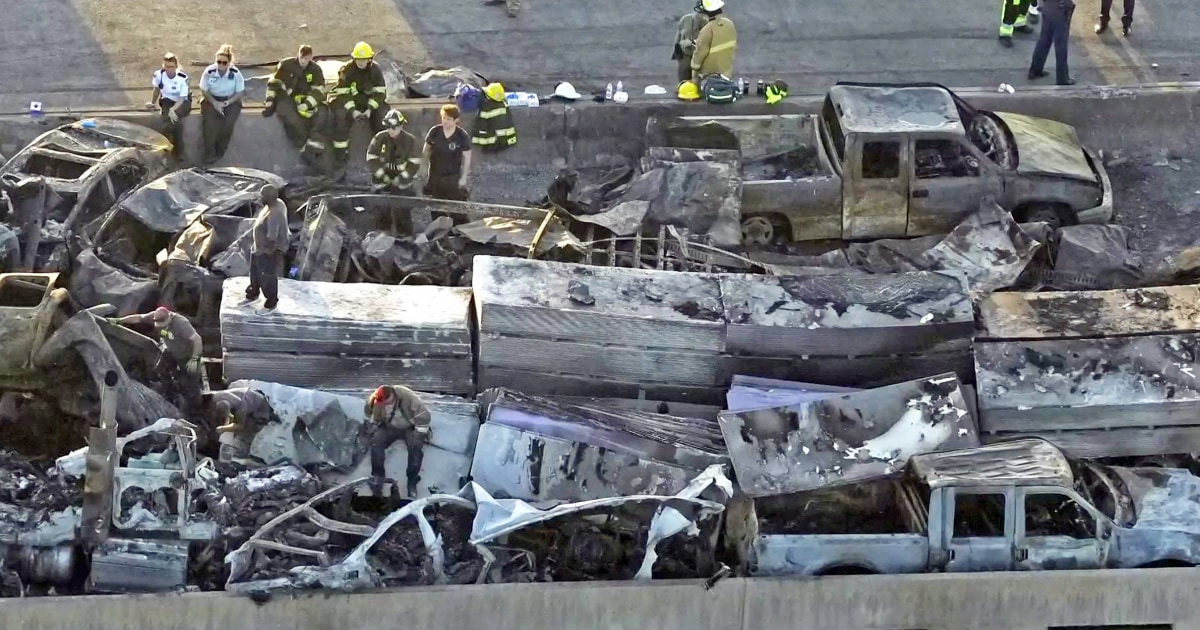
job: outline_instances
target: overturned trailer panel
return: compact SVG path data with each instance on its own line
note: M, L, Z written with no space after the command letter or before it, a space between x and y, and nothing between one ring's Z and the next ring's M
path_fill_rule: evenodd
M1044 292L1040 293L1010 292L992 294L979 305L982 338L1003 340L1105 337L1151 334L1166 332L1179 333L1200 332L1200 285L1188 285L1097 291Z
M746 494L756 497L778 495L864 481L899 472L912 455L940 450L975 447L979 442L975 423L966 406L957 377L950 373L862 392L838 393L781 407L722 413L719 419L739 485Z
M505 386L539 395L622 397L719 404L734 373L860 386L884 385L949 371L970 377L970 339L973 317L964 277L956 273L913 273L833 280L817 277L783 277L602 268L516 259L476 257L473 284L479 329L479 387Z
M259 378L304 387L372 388L382 384L403 383L417 390L453 394L474 393L468 289L439 287L305 282L280 279L279 306L275 311L264 311L244 299L248 278L232 278L225 281L221 309L221 324L225 377L230 380Z
M1022 436L1043 436L1074 457L1108 457L1200 452L1200 390L1194 377L1200 369L1196 356L1200 346L1200 334L979 343L976 348L976 355L980 427L987 441Z

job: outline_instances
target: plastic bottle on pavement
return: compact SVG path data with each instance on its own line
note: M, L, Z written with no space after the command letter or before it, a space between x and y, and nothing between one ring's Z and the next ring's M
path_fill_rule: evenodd
M606 87L605 98L607 100L612 100L614 92L613 83L609 82Z

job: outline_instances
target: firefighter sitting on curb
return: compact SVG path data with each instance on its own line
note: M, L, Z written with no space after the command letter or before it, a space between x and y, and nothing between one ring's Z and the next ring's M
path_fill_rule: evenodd
M279 62L274 73L268 82L262 115L267 118L279 113L280 121L289 140L295 149L301 149L309 139L318 106L324 101L325 78L319 65L313 61L313 51L310 45L301 45L296 57L288 57Z
M404 196L416 196L413 186L415 178L421 167L422 153L422 146L416 138L404 129L407 120L399 110L391 110L383 117L385 129L374 136L367 149L366 159L373 191Z
M407 446L407 465L406 469L407 491L409 497L416 498L420 471L423 460L423 447L431 438L431 416L429 410L414 391L404 386L380 386L368 397L365 407L365 416L375 424L375 432L370 441L371 477L371 488L376 495L381 494L383 484L386 477L385 458L388 447L398 440L403 439Z
M365 42L358 42L352 52L352 60L340 67L336 86L330 93L331 134L335 169L342 172L348 160L349 144L353 123L360 118L368 117L373 134L383 130L383 118L389 108L386 101L387 94L384 73L374 59L374 50Z

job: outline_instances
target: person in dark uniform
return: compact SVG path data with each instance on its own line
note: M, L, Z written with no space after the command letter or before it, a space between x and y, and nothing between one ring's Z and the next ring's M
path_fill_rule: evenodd
M1030 81L1048 76L1045 66L1050 49L1053 45L1055 53L1056 85L1075 85L1075 80L1070 76L1068 61L1068 49L1070 33L1070 24L1075 7L1073 0L1044 0L1040 3L1041 21L1041 29L1039 38L1034 50L1028 77Z
M185 156L182 119L190 113L192 105L187 73L180 72L178 58L171 52L163 54L161 68L154 73L152 80L153 89L150 101L145 104L149 111L159 110L163 132L172 142L172 158L181 159Z
M399 110L392 109L384 117L385 129L374 136L367 149L366 160L373 191L402 196L416 196L413 183L421 164L421 146L416 138L404 129L407 119Z
M296 57L289 57L280 61L267 85L267 90L262 113L263 117L270 117L278 113L286 135L295 148L303 149L310 136L312 125L319 107L325 101L325 78L319 65L313 61L313 48L308 45L300 45Z
M249 458L249 448L256 433L273 420L273 410L267 397L262 391L250 388L242 390L224 390L211 393L214 402L215 432L218 436L219 448L218 459L222 461L244 460Z
M203 165L210 165L221 159L227 150L230 143L235 125L242 108L241 100L245 89L244 77L233 64L233 54L232 47L226 43L217 51L215 63L207 67L202 76L200 85L204 98L201 105L204 148Z
M426 173L424 191L425 195L440 199L466 201L468 197L467 185L472 155L472 140L470 135L459 126L460 111L456 105L443 105L440 112L441 124L431 128L425 136L423 151L424 169Z
M339 70L337 85L330 93L329 104L332 128L333 159L335 168L341 172L348 160L350 136L354 122L362 117L368 120L373 134L384 130L383 119L388 110L386 81L381 67L374 60L374 51L367 42L357 42L351 53L352 60L344 64Z
M1102 34L1107 31L1110 20L1111 8L1114 0L1101 0L1101 7L1099 20L1095 27L1096 34ZM1122 34L1126 36L1130 35L1135 5L1135 0L1123 0L1123 14L1121 19L1122 27Z

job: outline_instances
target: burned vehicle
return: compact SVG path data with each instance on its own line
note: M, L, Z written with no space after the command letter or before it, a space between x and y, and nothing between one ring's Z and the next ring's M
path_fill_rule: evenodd
M123 195L164 173L171 144L164 136L146 127L114 119L89 119L65 125L41 135L0 168L0 187L8 203L0 203L0 223L6 223L19 236L21 269L29 270L56 270L63 261L66 236L106 213Z
M1200 479L1183 469L1131 468L1072 461L1048 441L1027 439L969 449L928 453L912 457L903 480L877 480L870 486L827 490L822 494L777 496L755 502L755 517L748 519L758 534L747 539L749 573L761 576L804 576L864 573L974 572L985 571L1156 567L1200 564L1200 533L1194 516L1200 506ZM823 504L836 506L843 516L832 521L814 517Z
M1046 222L1055 227L1076 223L1104 223L1113 215L1113 194L1108 175L1096 154L1080 144L1074 127L1046 119L977 109L943 86L932 84L874 84L840 83L829 90L821 115L705 116L651 119L647 128L648 146L740 151L743 177L741 200L743 244L765 245L777 242L835 239L853 240L943 234L978 207L981 199L990 195L1020 222Z

